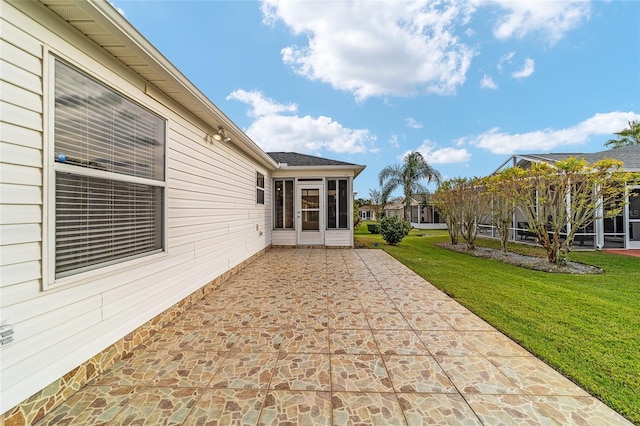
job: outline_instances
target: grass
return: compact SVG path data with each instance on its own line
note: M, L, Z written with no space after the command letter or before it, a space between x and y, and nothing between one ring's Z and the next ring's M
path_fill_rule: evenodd
M414 230L396 247L386 244L379 235L369 234L365 225L356 230L356 243L373 248L375 244L484 319L540 358L634 423L640 426L640 259L602 252L574 252L569 254L569 260L595 265L603 269L604 274L592 275L553 274L525 269L495 261L457 253L438 247L437 243L450 241L446 231ZM544 252L539 248L514 244L512 250L542 256ZM498 248L500 244L496 240L478 239L478 245Z

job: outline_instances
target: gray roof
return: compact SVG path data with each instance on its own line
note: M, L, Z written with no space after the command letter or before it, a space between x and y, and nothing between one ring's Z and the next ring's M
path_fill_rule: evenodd
M289 166L351 166L358 168L363 166L351 163L303 154L292 152L268 152L267 154L275 161L278 163L286 164Z
M627 171L640 171L640 145L631 145L629 146L621 147L593 153L558 153L536 154L520 154L510 157L517 159L517 165L521 167L526 167L532 162L543 162L554 163L572 157L583 158L589 163L593 163L603 159L615 159L623 162L623 169Z

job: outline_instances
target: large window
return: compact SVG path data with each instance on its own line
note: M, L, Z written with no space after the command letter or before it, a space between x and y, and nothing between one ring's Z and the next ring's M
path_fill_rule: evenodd
M56 59L55 64L54 152L55 207L55 277L59 278L114 263L162 251L164 238L163 211L165 184L165 120L81 72Z
M328 179L327 184L327 229L348 229L348 224L349 213L348 204L348 179Z
M265 179L263 174L259 172L257 172L256 179L256 200L257 204L262 204L262 206L265 202Z
M293 180L282 180L278 179L274 181L275 190L274 193L274 229L294 229L293 211L294 212Z

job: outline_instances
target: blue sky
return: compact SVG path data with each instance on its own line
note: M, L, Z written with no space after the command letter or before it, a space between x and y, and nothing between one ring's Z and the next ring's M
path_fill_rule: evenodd
M365 171L354 181L358 197L368 198L369 189L379 189L377 175L384 166L401 162L407 152L418 150L445 178L488 175L515 153L572 152L594 152L604 150L604 143L631 120L640 120L640 1L515 1L511 0L423 1L136 1L112 0L112 4L187 77L265 151L293 151L366 165Z

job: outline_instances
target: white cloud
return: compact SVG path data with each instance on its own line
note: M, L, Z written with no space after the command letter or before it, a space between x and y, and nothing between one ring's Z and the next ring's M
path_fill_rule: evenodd
M259 117L267 115L272 115L284 112L288 112L293 113L297 112L297 104L288 104L286 105L280 104L269 98L264 97L262 93L257 91L247 91L239 89L227 96L226 100L237 100L252 106L248 114L251 117Z
M521 69L517 71L512 73L512 77L516 79L520 79L528 77L532 75L535 69L535 63L533 59L529 58L527 58Z
M497 68L500 73L502 73L504 68L505 63L506 64L511 64L512 62L513 57L515 56L516 52L512 51L501 56L498 61Z
M465 163L471 160L471 154L465 149L458 149L450 147L437 148L437 144L429 140L424 140L422 144L415 150L420 152L425 159L430 165L439 164ZM402 156L403 159L410 151L406 151Z
M298 105L292 104L280 104L273 100L265 97L260 91L252 91L236 90L227 97L228 100L237 100L249 105L248 116L256 118L245 132L265 151L293 151L303 153L319 154L325 150L337 153L356 153L375 152L374 143L377 138L365 129L350 129L343 126L329 117L322 116L316 117L296 115Z
M415 129L421 129L423 126L424 125L420 122L411 117L407 117L405 120L405 124L409 127Z
M392 134L389 140L389 142L393 147L398 148L400 147L400 143L398 139L398 135L396 134Z
M521 38L531 34L539 35L550 44L554 44L564 37L566 33L576 28L584 21L589 19L591 10L590 2L581 0L563 1L522 0L518 1L510 0L473 0L474 6L496 5L507 13L499 17L493 31L494 35L497 39L504 40L514 37Z
M518 134L509 134L501 131L497 127L479 135L463 138L466 144L489 150L496 154L506 154L536 152L551 152L556 149L568 146L578 146L586 142L593 137L602 137L602 150L605 150L604 143L616 133L627 126L629 120L640 120L640 115L632 112L611 112L609 113L598 113L582 122L570 127L562 129L547 129Z
M283 61L291 66L298 74L312 80L322 81L337 89L351 92L359 102L373 96L408 96L420 93L453 94L465 81L467 71L474 53L473 49L461 42L454 33L458 28L468 23L473 8L466 2L445 2L435 3L424 0L412 2L375 2L363 1L326 3L322 2L299 2L284 0L263 0L262 9L265 23L272 24L280 20L297 35L304 35L309 42L302 46L288 46L281 50Z
M480 83L481 87L482 88L486 88L494 90L498 88L497 84L495 83L491 77L485 74L482 78Z

